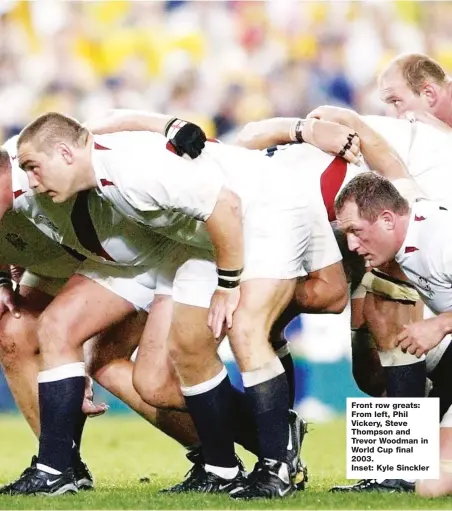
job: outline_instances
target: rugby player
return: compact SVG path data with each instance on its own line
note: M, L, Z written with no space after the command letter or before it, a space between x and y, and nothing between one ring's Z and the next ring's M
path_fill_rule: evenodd
M403 117L408 113L413 113L416 117L423 113L422 120L428 120L433 123L436 118L442 123L434 123L438 128L450 127L452 123L452 82L438 62L426 55L415 53L401 54L390 61L380 74L378 80L378 86L381 99L388 107L388 114L397 117Z
M283 368L267 341L271 325L292 297L296 277L304 274L303 258L309 238L308 201L294 192L298 173L268 166L267 159L256 153L211 143L194 164L168 152L166 138L150 133L124 133L93 138L79 124L61 115L51 114L41 118L24 130L19 140L19 158L34 187L53 196L54 201L63 202L80 190L95 187L124 213L187 246L197 245L210 251L215 245L220 287L214 292L217 282L209 276L206 264L212 260L192 261L182 271L198 285L189 287L200 294L189 304L184 304L178 296L179 289L172 289L175 304L169 341L171 353L182 382L185 400L196 425L209 475L219 481L212 486L236 486L236 492L229 494L237 498L280 497L293 491L287 452L289 425L288 387ZM240 476L234 452L230 409L232 402L231 385L217 356L213 339L221 336L225 319L231 343L243 375L248 400L258 426L260 461L245 486ZM59 157L40 160L42 142L53 149L61 141L68 150L69 159ZM271 256L270 249L279 238L279 251ZM150 150L156 163L147 168L147 160ZM202 304L199 281L208 283L203 288ZM281 173L287 176L286 186L281 185ZM66 174L58 171L67 164L70 172ZM206 228L200 223L189 218L204 220ZM243 250L243 228L247 249ZM248 166L247 172L239 172Z
M66 279L76 271L84 273L74 275L56 300L62 295L71 300L69 306L65 303L59 318L55 318L55 322L65 324L79 335L93 336L80 330L80 322L91 326L93 335L105 329L96 324L95 306L100 299L116 311L112 323L119 324L98 341L95 355L91 361L93 373L104 386L153 423L187 445L192 445L197 441L190 418L185 414L157 410L143 402L132 385L132 364L128 361L142 330L142 324L134 326L139 328L138 335L127 337L127 322L121 324L121 309L124 318L136 314L132 300L143 308L147 308L153 297L153 291L145 289L131 279L126 280L111 268L108 273L92 261L81 269L79 260L74 260L69 272L65 269L63 256L71 259L64 249L41 234L23 214L32 211L41 224L58 232L56 225L46 215L46 211L38 208L22 171L17 167L13 147L9 147L10 155L2 150L1 178L4 194L2 202L2 227L9 229L4 238L12 240L13 246L20 248L21 258L11 257L11 261L34 269L35 259L24 256L25 249L44 261L46 252L48 257L58 253L47 265L47 273L65 278L55 282L49 278L41 277L47 293L32 302L30 314L22 302L20 305L21 320L5 314L1 322L9 343L22 348L27 347L30 364L24 364L26 369L12 386L20 406L24 409L35 433L39 433L36 385L33 380L37 370L37 360L32 357L38 349L38 342L33 343L36 328L41 328L36 315L51 301L50 288L63 285ZM72 468L68 471L68 477L57 478L55 485L47 485L48 474L34 459L32 465L23 478L3 490L8 493L36 492L43 489L47 493L59 493L75 490ZM95 290L91 295L94 305L92 309L85 309L83 302L90 301L85 293L79 299L81 309L77 307L75 288L82 285L82 291ZM74 431L66 441L72 452L72 440L79 436L75 431L78 427L80 414L79 409L73 411ZM16 350L16 354L10 354L8 362L10 367L26 360ZM27 271L22 278L24 294L33 279L39 280ZM111 215L98 217L105 229L115 225ZM135 238L136 256L139 245L139 238L134 225L126 231ZM31 476L43 484L28 489L23 486ZM71 322L70 311L81 313L78 323ZM163 313L164 309L158 306L153 309L154 316ZM117 340L119 336L129 341L122 346ZM102 233L114 245L115 237ZM152 381L152 372L148 367L146 377ZM14 382L18 373L9 372ZM29 394L16 389L33 389ZM38 270L45 275L46 265ZM160 368L156 359L156 371ZM10 291L7 286L2 293ZM12 312L17 313L11 303ZM110 344L116 339L114 348ZM148 250L147 242L142 241ZM85 248L77 246L82 252ZM109 321L104 315L103 321Z
M74 230L61 208L55 205L45 197L24 198L29 194L25 175L20 170L19 179L25 178L20 189L26 193L19 194L22 202L17 205L31 220L53 238L65 242L92 258L97 258L91 251L104 256L106 248L116 256L124 243L115 243L115 239L121 240L120 232L127 232L133 241L129 246L135 263L141 261L142 247L147 254L150 250L149 237L143 242L140 237L139 227L134 226L118 228L115 214L107 204L99 204L95 194L89 198L90 213L94 219L92 226L85 224L85 228L100 237L102 241L98 240L97 246L89 245L88 249L80 243ZM136 367L134 373L134 383L148 402L155 403L159 406L180 408L184 406L178 383L174 375L174 371L168 363L166 346L154 341L165 337L165 317L168 317L168 296L162 296L154 301L147 327L153 324L143 335L137 360L144 360L142 374L143 378L136 378ZM66 295L66 301L60 298L66 294L65 288L50 308L52 321L44 323L55 332L57 337L63 337L63 341L73 333L73 325L77 325L81 322L85 323L85 328L96 328L95 321L94 306L98 312L100 309L96 301L92 303L91 314L87 319L85 307L72 308L71 323L67 325L67 300L85 300L86 282L78 276L75 284L83 291L77 292L77 288L71 287L71 294ZM160 425L170 431L173 436L179 439L190 439L185 444L193 443L193 435L187 415L157 411ZM240 423L235 440L257 453L255 435L242 425L247 415L242 394L234 390L234 402L237 409L233 416L234 424ZM101 285L106 287L112 284L111 276L113 269L109 266L102 269L91 260L89 265L85 264L83 271L90 278L99 278L99 273L106 278L100 278ZM12 489L17 493L35 493L43 488L36 481L33 474L28 473ZM134 284L117 277L112 282L119 282L119 289L113 291L120 296L124 294L128 299L137 300L134 294ZM300 422L297 416L292 414L290 420L295 436L300 434ZM201 462L198 450L188 454L189 459ZM300 437L294 443L294 460L298 458L298 445L302 442ZM148 296L138 289L138 303ZM40 319L41 324L49 312L47 309ZM116 238L112 237L111 226L117 227L114 231ZM103 291L97 288L99 302ZM85 340L86 335L81 335L81 343ZM115 382L118 388L122 388L121 383ZM165 259L175 258L173 253ZM78 213L83 215L83 210L77 209ZM166 245L162 244L158 246L160 250ZM48 467L41 464L38 469ZM142 404L137 403L137 407L142 408ZM66 477L61 477L63 484ZM40 482L46 481L40 477ZM129 265L131 260L126 258ZM93 211L99 213L94 216ZM114 297L110 296L110 303ZM146 300L143 305L147 306Z
M324 213L320 211L314 216L309 249L309 262L307 266L308 276L297 281L294 296L290 304L273 326L270 337L271 342L283 365L288 379L291 407L294 403L295 384L293 363L288 344L283 337L284 327L299 313L341 313L346 305L347 295L344 274L337 246ZM200 128L185 121L165 115L141 111L120 109L110 111L102 117L91 120L86 125L94 134L106 134L121 131L152 131L161 133L173 140L175 146L183 148L184 152L194 157L198 156L207 138ZM328 174L334 174L334 163Z
M368 259L373 267L392 261L399 265L400 269L418 292L422 299L437 316L432 318L405 325L397 337L397 346L418 358L440 344L445 335L452 333L450 317L452 294L450 290L452 282L450 247L451 243L448 226L451 221L451 214L448 208L438 203L424 199L413 202L410 206L391 183L383 178L369 172L356 177L349 182L336 199L336 209L339 227L346 233L350 249L359 252L368 254ZM452 430L448 422L442 422L440 432L441 476L439 481L424 480L417 483L417 490L421 495L436 496L451 493L452 483L450 453L450 438Z

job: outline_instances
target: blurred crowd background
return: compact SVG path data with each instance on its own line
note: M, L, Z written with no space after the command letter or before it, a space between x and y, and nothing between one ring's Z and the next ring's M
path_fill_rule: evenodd
M401 52L422 51L438 59L447 71L452 71L452 2L335 1L319 2L288 0L246 1L85 1L39 0L35 2L0 0L0 139L4 140L16 133L29 121L42 112L56 110L86 121L112 108L138 108L173 114L201 124L209 135L231 141L237 128L250 121L271 116L303 116L316 106L326 103L350 106L363 113L384 113L375 85L376 74L389 59ZM350 375L350 336L348 317L346 313L334 317L314 316L298 318L287 332L297 359L299 379L298 399L307 417L324 418L344 409L346 395L359 395ZM12 405L4 382L0 394L0 409ZM331 381L336 382L335 393L331 392ZM225 349L224 358L231 358Z
M225 138L237 127L251 120L268 116L303 115L319 104L331 103L351 106L364 113L380 113L381 105L375 91L375 74L389 58L403 51L423 51L439 59L446 69L452 69L452 2L337 1L319 2L288 0L248 1L84 1L40 0L35 2L0 0L0 136L7 137L18 130L39 112L56 109L83 120L114 107L142 108L165 112L197 120L213 135Z

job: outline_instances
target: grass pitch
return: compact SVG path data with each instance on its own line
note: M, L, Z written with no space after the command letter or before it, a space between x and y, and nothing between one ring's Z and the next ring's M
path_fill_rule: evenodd
M96 478L96 491L82 492L77 495L51 498L45 497L12 497L0 496L0 509L363 509L452 509L452 497L437 499L422 499L414 495L380 494L354 494L344 495L328 493L328 489L335 484L345 483L345 421L338 421L324 425L311 425L303 449L303 455L309 465L310 479L306 490L284 500L272 501L236 502L226 496L180 495L170 496L157 494L158 490L181 480L190 466L185 458L183 449L141 419L133 415L104 417L89 420L85 429L83 456ZM36 443L24 420L17 416L0 415L0 483L5 483L17 477L29 463L31 457L36 451ZM252 468L254 458L240 450L248 469ZM140 482L140 478L148 478L149 482Z

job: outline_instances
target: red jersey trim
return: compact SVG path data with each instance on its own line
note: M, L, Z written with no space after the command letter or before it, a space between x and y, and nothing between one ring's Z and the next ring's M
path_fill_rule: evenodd
M334 207L335 198L343 183L347 172L347 163L342 157L336 157L325 170L320 177L320 185L323 201L328 214L328 220L332 223L336 218Z

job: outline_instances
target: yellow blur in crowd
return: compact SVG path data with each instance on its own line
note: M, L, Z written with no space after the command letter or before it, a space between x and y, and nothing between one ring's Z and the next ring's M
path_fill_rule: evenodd
M343 104L368 113L380 113L373 89L375 75L384 63L400 51L424 51L439 59L446 68L452 68L452 52L446 19L452 19L450 3L436 2L281 2L277 0L258 2L171 2L149 1L59 2L55 0L41 0L40 2L8 1L0 16L0 66L0 101L13 97L8 88L15 87L24 97L0 116L0 129L6 135L19 128L33 116L47 110L62 110L79 118L98 114L104 108L130 107L163 111L190 119L201 124L210 136L225 135L244 122L274 115L303 115L321 101ZM411 34L413 48L406 47L406 34Z

